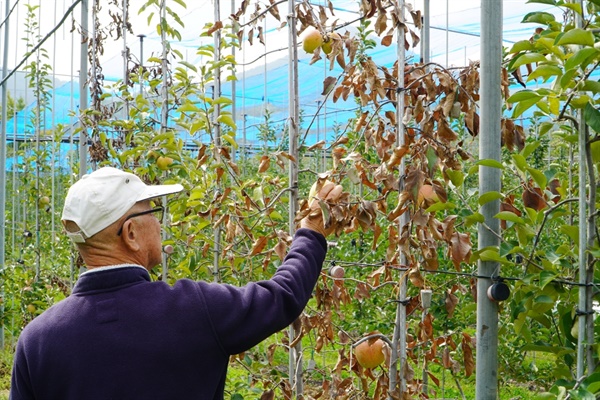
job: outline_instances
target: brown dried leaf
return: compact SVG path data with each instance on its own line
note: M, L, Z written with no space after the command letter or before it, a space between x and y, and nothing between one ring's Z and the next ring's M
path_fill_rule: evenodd
M453 294L450 290L447 290L446 295L445 302L445 306L446 310L448 313L448 318L452 318L454 312L456 307L457 306L459 301L457 296Z
M280 16L275 0L269 0L269 1L271 5L268 9L271 14L279 21L281 20L280 17Z
M386 30L387 26L387 15L383 9L383 12L379 12L377 19L374 26L376 34L379 36Z
M451 244L450 248L452 261L457 271L461 271L460 264L462 262L466 262L470 259L472 250L472 246L469 233L454 232L451 239Z
M474 371L475 367L473 353L471 345L472 339L467 333L463 332L462 347L464 362L465 372L466 378L472 375Z
M392 44L392 43L394 40L394 36L392 35L385 35L385 36L381 38L381 45L387 47Z
M264 155L261 158L261 159L258 170L259 173L263 173L268 170L268 169L270 165L270 159L268 156Z
M458 136L452 129L448 123L449 122L445 119L443 118L438 121L438 128L437 133L439 138L444 140L448 142L457 140Z
M524 189L522 196L524 206L531 208L537 211L544 210L547 206L544 196L540 188L527 185Z
M280 259L281 260L283 261L287 253L287 245L284 241L280 239L274 249L275 252Z
M261 236L254 241L252 249L249 255L250 256L252 256L261 253L267 244L268 242L268 238L264 236Z
M216 21L212 27L207 31L207 35L210 36L216 31L222 28L223 27L223 23L220 21Z
M324 96L328 94L334 88L337 81L337 78L332 76L328 76L324 79L323 84L323 90L321 94L322 95Z

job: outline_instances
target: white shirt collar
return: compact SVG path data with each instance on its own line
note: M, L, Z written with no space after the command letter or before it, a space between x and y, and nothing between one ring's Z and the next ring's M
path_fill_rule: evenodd
M103 271L128 267L137 267L146 270L143 266L135 264L120 264L116 265L112 265L100 267L89 269L84 272L79 275L81 276L87 274Z

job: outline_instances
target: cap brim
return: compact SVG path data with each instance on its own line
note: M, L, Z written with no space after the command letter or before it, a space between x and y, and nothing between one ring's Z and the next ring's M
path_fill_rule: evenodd
M180 184L172 184L170 185L161 185L147 186L145 190L141 193L137 201L141 201L150 199L166 195L177 193L183 191L183 186Z

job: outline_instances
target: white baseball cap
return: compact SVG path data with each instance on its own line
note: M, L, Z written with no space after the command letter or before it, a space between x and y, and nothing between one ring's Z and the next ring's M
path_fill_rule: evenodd
M111 167L104 167L85 175L70 187L65 200L62 216L62 221L72 221L79 226L80 231L66 233L75 243L84 243L86 239L99 232L118 220L137 202L161 196L179 192L184 189L181 184L163 185L147 185L134 174Z

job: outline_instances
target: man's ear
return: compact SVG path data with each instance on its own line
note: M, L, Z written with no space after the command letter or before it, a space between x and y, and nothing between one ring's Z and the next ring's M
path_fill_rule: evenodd
M124 222L121 235L121 239L125 246L130 250L135 252L140 250L140 245L138 241L140 237L139 234L139 227L137 227L134 221L130 219Z

